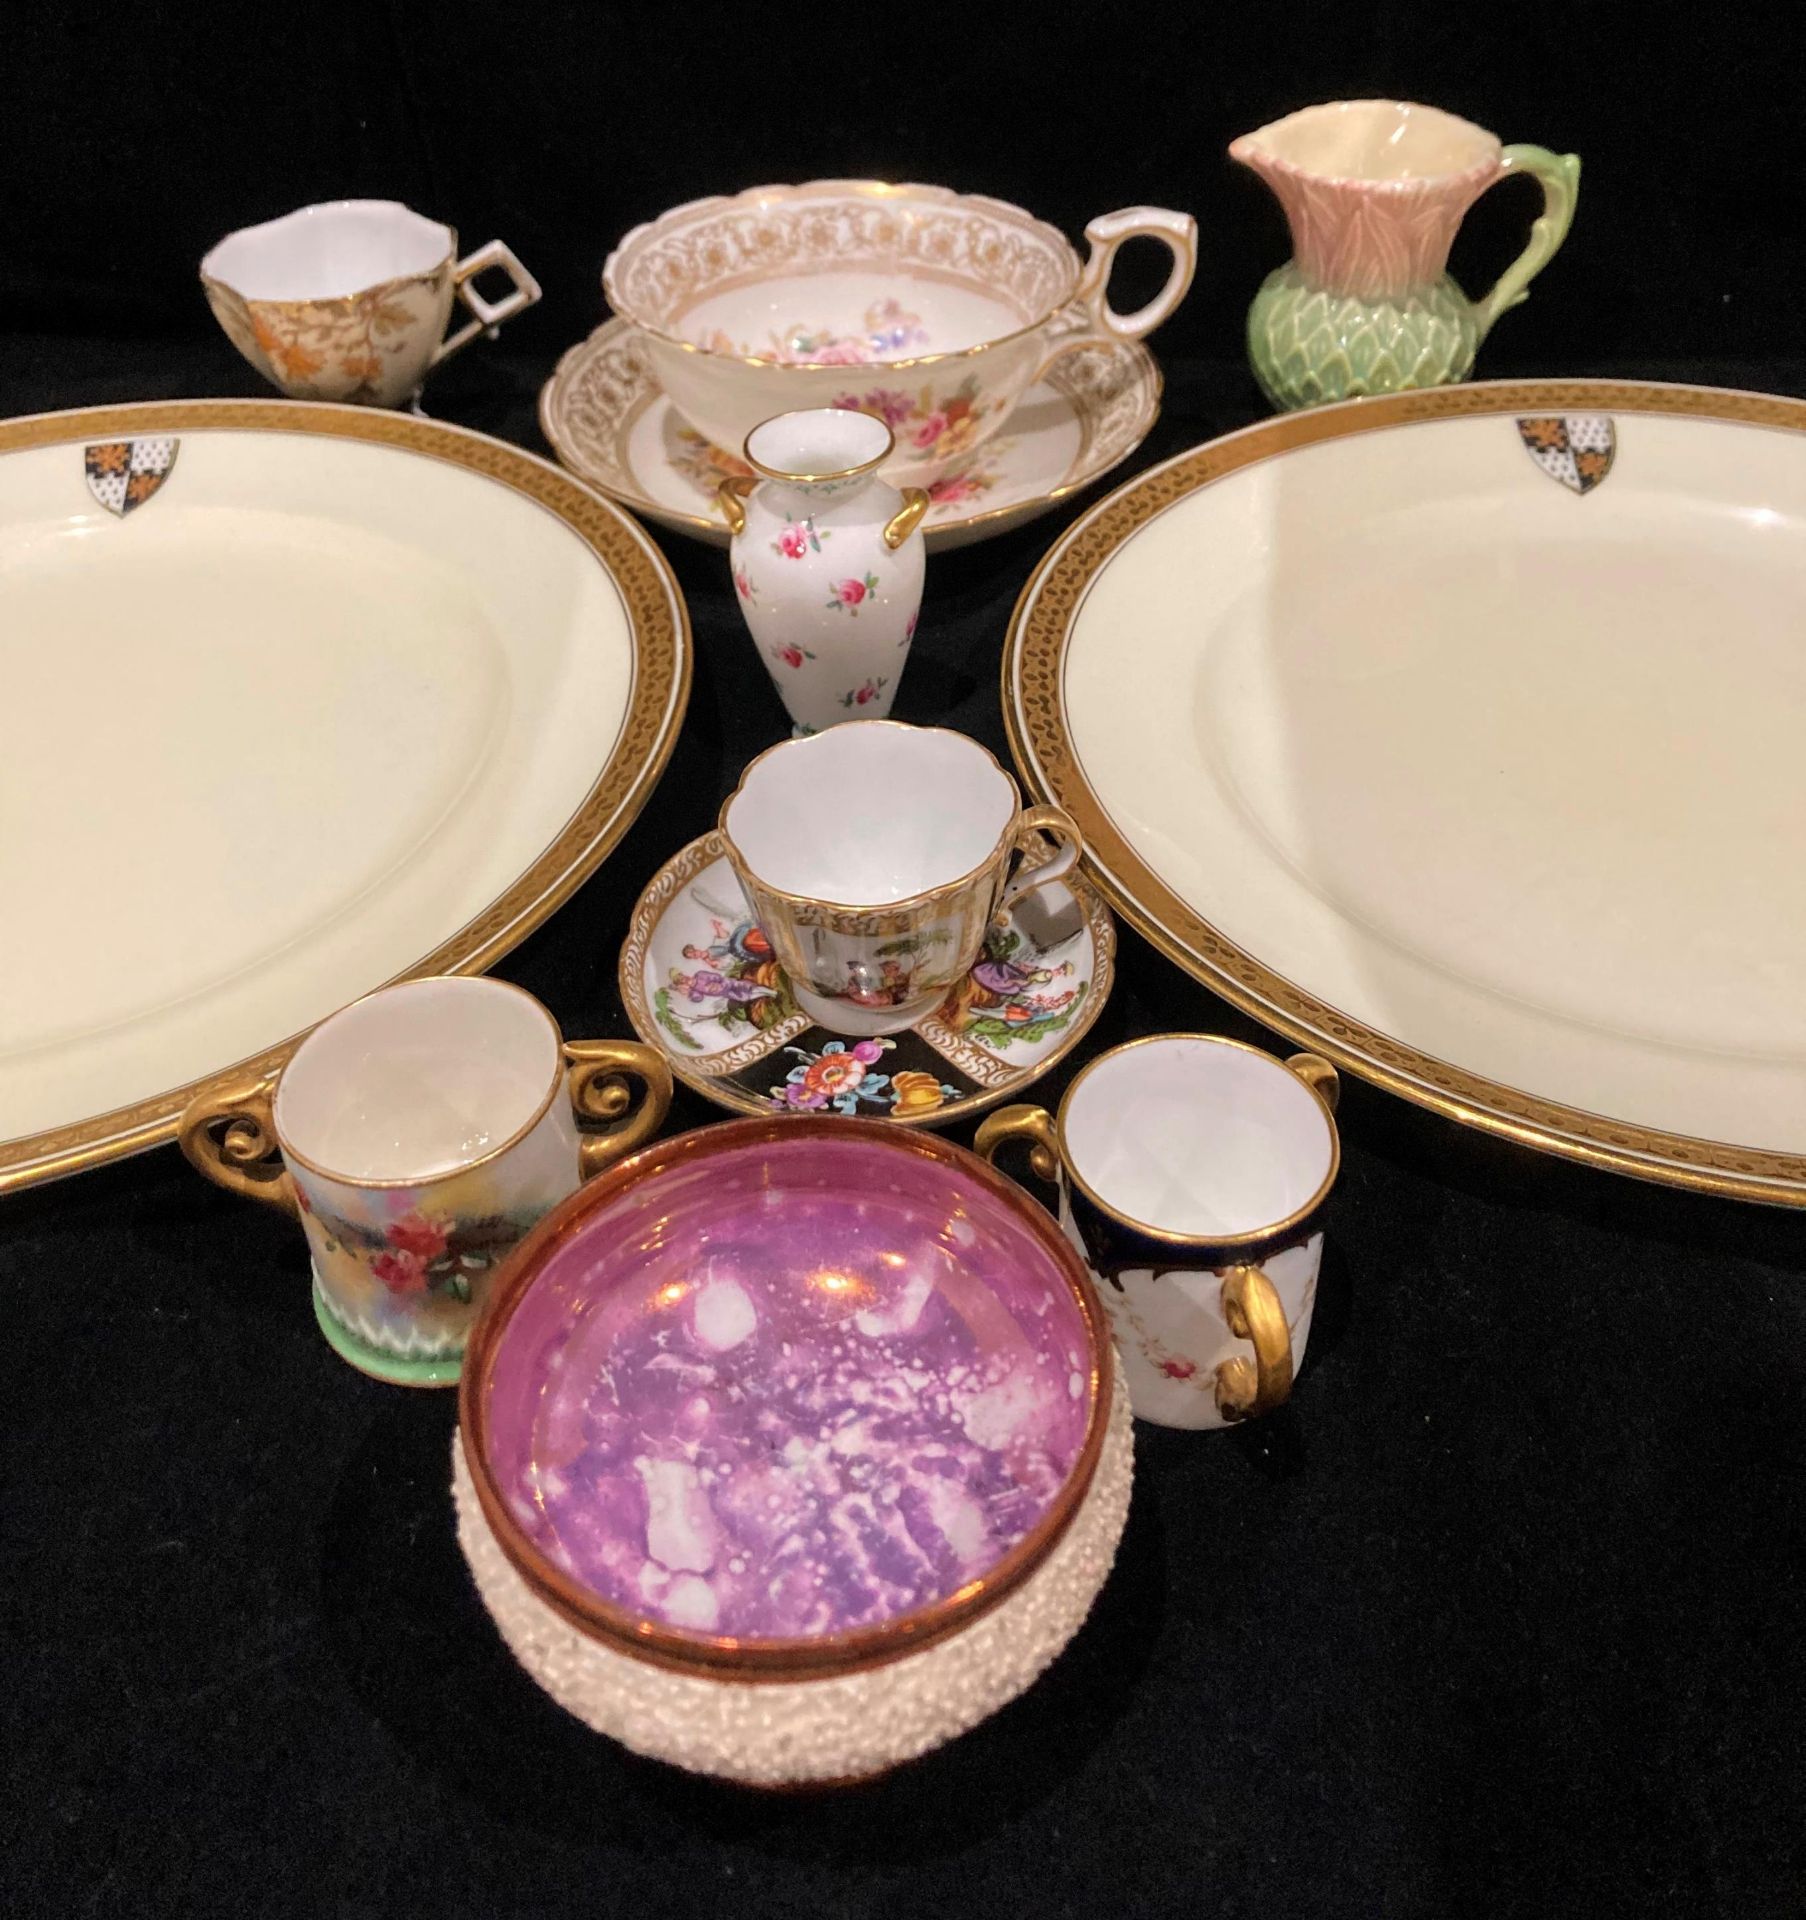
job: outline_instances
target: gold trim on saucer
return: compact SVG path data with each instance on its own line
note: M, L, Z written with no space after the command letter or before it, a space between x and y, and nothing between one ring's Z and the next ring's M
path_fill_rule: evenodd
M619 592L632 637L635 668L621 729L582 804L530 867L478 915L393 979L483 972L546 920L601 863L622 837L646 801L671 755L689 696L692 647L687 609L670 567L643 529L584 483L550 462L483 434L402 413L339 404L272 399L168 401L71 410L0 421L0 454L66 444L77 463L84 443L146 435L221 432L313 435L383 446L445 462L504 486L561 520L590 549ZM242 1061L224 1061L181 1086L98 1115L0 1142L0 1194L104 1163L173 1140L183 1108L203 1088L228 1072L261 1078L276 1072L305 1035L305 1029Z
M566 351L539 393L538 418L542 434L564 466L597 491L653 523L726 547L731 529L722 519L650 498L626 453L637 422L665 397L631 323L615 317ZM1079 443L1058 485L1039 493L965 515L928 519L922 527L928 550L990 536L967 531L984 527L1000 532L1035 517L1115 470L1141 446L1161 416L1165 380L1145 343L1121 341L1108 346L1090 342L1046 367L1040 378L1068 403L1079 431ZM1134 360L1134 374L1123 383L1141 398L1120 445L1108 438L1102 460L1097 453L1100 423L1115 413L1116 396L1100 405L1090 398L1078 371L1096 356L1120 353ZM1011 422L1006 419L995 438L999 443L1010 439ZM606 439L606 458L597 457L595 446Z
M640 1041L661 1053L676 1079L729 1112L760 1116L774 1114L772 1103L732 1078L744 1068L774 1056L814 1027L800 1011L766 1032L720 1052L696 1057L680 1054L667 1041L645 992L645 970L654 932L686 886L715 863L728 863L727 847L719 831L711 831L684 847L659 869L636 901L618 963L617 984L629 1024ZM973 1058L983 1050L940 1022L938 1008L914 1028L929 1049L979 1085L971 1092L924 1113L870 1115L886 1126L936 1128L965 1121L1027 1091L1066 1060L1091 1032L1114 987L1116 934L1110 910L1089 878L1075 868L1061 878L1081 912L1092 945L1092 969L1086 997L1052 1049L1038 1061L1014 1065L997 1055L984 1054L982 1066Z
M1045 555L1015 604L1002 664L1002 705L1013 757L1029 792L1066 808L1086 838L1086 868L1120 912L1172 962L1261 1023L1383 1088L1464 1125L1593 1167L1728 1197L1806 1208L1806 1156L1690 1137L1566 1106L1426 1055L1307 993L1227 938L1165 886L1124 840L1086 779L1067 720L1062 681L1066 645L1077 611L1095 578L1135 532L1169 507L1227 474L1310 445L1417 422L1463 417L1581 413L1670 415L1806 432L1806 401L1725 389L1612 381L1538 381L1473 384L1369 398L1283 415L1182 453L1128 481L1080 517Z

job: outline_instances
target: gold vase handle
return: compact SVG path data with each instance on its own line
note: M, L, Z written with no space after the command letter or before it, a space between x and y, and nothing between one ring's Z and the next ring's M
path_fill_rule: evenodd
M981 1121L974 1140L975 1151L989 1163L995 1163L998 1153L1007 1145L1017 1141L1027 1146L1029 1167L1040 1179L1054 1184L1059 1180L1061 1153L1055 1121L1045 1108L1031 1104L1015 1104L1001 1108Z
M577 1119L607 1127L607 1131L584 1135L579 1148L581 1173L586 1179L653 1139L667 1117L673 1090L672 1076L663 1055L653 1048L626 1040L566 1042L569 1093ZM634 1081L641 1089L636 1107Z
M292 1179L281 1159L275 1132L272 1102L273 1078L247 1075L202 1089L185 1108L178 1124L178 1142L184 1155L197 1170L226 1190L265 1203L299 1220L300 1211Z
M932 505L932 497L926 489L914 486L902 488L903 504L883 528L883 538L887 548L893 551L899 549L921 523Z
M1062 843L1054 856L1031 868L1021 867L1003 890L998 902L998 911L1006 910L1022 897L1069 874L1084 851L1081 831L1068 814L1056 806L1043 805L1025 809L1018 818L1013 842L1019 852L1039 847L1039 835L1049 833Z
M1216 1368L1215 1403L1226 1422L1234 1423L1270 1413L1289 1397L1293 1378L1292 1348L1283 1307L1270 1279L1260 1267L1245 1265L1229 1269L1222 1278L1220 1299L1224 1318L1232 1334L1254 1346L1254 1361L1241 1357L1225 1360Z
M716 490L716 503L731 533L737 535L744 531L746 523L746 499L758 483L752 476L729 477L720 482Z

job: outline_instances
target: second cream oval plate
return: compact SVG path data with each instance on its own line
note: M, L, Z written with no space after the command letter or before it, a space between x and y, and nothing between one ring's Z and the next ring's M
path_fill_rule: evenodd
M1049 552L1019 600L1004 664L1005 717L1027 786L1079 820L1093 871L1115 903L1176 962L1245 1010L1369 1079L1466 1123L1590 1164L1742 1197L1806 1206L1806 754L1806 654L1798 617L1806 566L1806 403L1758 395L1657 385L1540 382L1463 387L1359 402L1275 419L1152 468L1078 519Z

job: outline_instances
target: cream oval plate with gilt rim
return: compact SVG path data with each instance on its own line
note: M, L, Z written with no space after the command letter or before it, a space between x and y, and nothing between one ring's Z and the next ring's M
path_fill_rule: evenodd
M1004 661L1004 709L1027 786L1074 815L1104 890L1172 959L1243 1009L1361 1075L1455 1119L1567 1157L1665 1183L1806 1206L1806 625L1806 403L1737 392L1594 381L1463 386L1329 407L1263 423L1154 467L1078 518L1048 553L1019 600Z
M953 1123L1020 1094L1068 1054L1088 1032L1108 997L1114 977L1115 929L1109 909L1089 882L1053 883L1015 902L965 981L937 1011L909 1031L875 1040L833 1036L813 1024L792 1000L786 977L747 910L718 830L691 843L661 868L637 903L618 969L622 999L637 1035L663 1051L675 1076L719 1105L740 1113L813 1112L937 1125Z
M934 499L923 528L929 551L945 550L992 537L1033 519L1112 470L1140 445L1158 418L1163 381L1151 353L1137 342L1078 348L1060 358L1016 406L1003 432L925 483ZM632 325L616 318L566 353L540 394L540 428L565 465L610 497L664 527L725 547L731 536L713 501L721 479L752 472L736 455L723 453L680 419L660 389L641 341ZM894 416L907 396L885 387L876 368L850 367L845 401Z
M638 525L551 464L481 435L412 417L320 403L218 401L118 406L0 422L0 560L7 585L0 648L6 734L0 761L0 892L10 915L0 950L0 1191L167 1141L197 1083L233 1066L273 1069L305 1030L349 1000L401 975L482 970L549 915L619 840L662 771L687 701L691 651L684 603L666 564Z

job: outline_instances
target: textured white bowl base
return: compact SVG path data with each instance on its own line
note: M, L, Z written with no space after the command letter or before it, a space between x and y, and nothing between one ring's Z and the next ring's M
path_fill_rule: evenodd
M869 1776L930 1751L974 1726L1027 1689L1077 1633L1111 1569L1127 1516L1132 1481L1133 1449L1128 1399L1118 1379L1093 1483L1047 1560L1018 1589L966 1629L915 1654L861 1672L798 1682L738 1682L677 1673L603 1645L581 1632L533 1593L502 1551L482 1512L457 1437L453 1444L453 1490L459 1539L482 1599L516 1658L548 1695L585 1723L637 1752L695 1772L764 1787L845 1781Z

